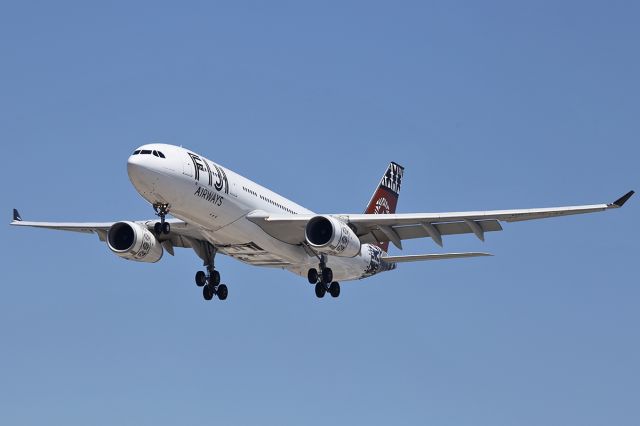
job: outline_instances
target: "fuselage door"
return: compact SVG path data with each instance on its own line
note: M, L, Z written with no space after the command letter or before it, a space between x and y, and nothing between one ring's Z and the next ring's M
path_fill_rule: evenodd
M187 176L192 177L194 176L194 166L192 158L189 155L185 155L185 157L183 161L183 174Z
M237 198L238 197L237 186L236 182L234 180L230 185L230 194L235 197Z

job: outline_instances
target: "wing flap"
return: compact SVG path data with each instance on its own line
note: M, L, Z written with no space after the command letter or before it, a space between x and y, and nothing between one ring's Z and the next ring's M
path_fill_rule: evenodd
M405 225L393 226L394 231L398 234L401 240L432 237L426 227L419 224ZM454 222L432 223L431 225L437 231L439 236L474 233L466 223L462 222ZM498 220L482 220L476 222L481 228L483 232L489 232L502 231L503 229ZM373 230L367 234L361 236L360 238L363 243L374 243L378 241L387 241L386 234Z

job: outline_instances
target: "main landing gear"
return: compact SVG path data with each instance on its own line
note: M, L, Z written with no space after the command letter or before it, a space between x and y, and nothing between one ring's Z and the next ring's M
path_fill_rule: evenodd
M170 223L165 221L165 217L169 210L169 204L164 204L158 203L153 205L154 211L155 209L156 215L160 217L160 222L156 222L154 225L154 230L156 235L165 234L170 234Z
M215 295L221 300L225 300L228 295L228 289L226 285L220 283L220 273L215 269L214 262L216 252L215 247L211 246L206 257L206 264L207 272L202 271L198 271L195 276L195 282L198 287L202 287L204 300L211 300Z
M315 293L318 298L323 298L327 292L334 298L338 297L340 293L340 287L339 283L333 280L333 273L331 269L326 266L326 259L324 255L321 254L319 268L320 272L314 268L309 269L308 274L308 280L310 284L315 285Z
M316 283L315 288L315 293L318 298L323 298L327 292L334 298L338 297L340 293L340 287L339 283L335 281L328 285L322 282Z

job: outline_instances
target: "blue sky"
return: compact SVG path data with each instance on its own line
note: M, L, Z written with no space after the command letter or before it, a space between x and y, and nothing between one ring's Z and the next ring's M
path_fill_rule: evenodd
M135 147L151 141L182 144L318 212L361 212L389 160L407 167L399 205L400 212L476 210L609 202L638 185L640 8L633 2L504 2L227 2L4 2L0 16L0 138L4 151L2 210L9 222L12 207L18 207L26 220L99 221L151 218L152 208L135 192L126 175L126 158ZM306 281L283 271L253 268L223 257L217 264L231 292L227 302L204 302L192 279L201 261L186 249L153 265L124 262L93 236L1 226L3 276L0 303L0 424L245 424L636 425L640 414L640 314L638 308L639 200L634 198L620 211L503 226L505 232L489 234L484 245L471 236L445 238L445 251L490 251L496 257L405 265L395 271L343 286L341 298L317 300ZM431 240L407 241L404 253L440 252Z

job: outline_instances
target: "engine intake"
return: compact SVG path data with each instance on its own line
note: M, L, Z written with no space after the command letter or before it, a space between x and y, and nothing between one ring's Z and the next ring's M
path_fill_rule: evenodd
M162 246L153 233L144 226L134 222L125 221L113 224L110 228L107 234L107 244L110 250L120 257L129 260L152 263L159 261L163 254Z
M347 224L331 216L315 216L307 224L305 230L305 237L308 244L317 251L326 254L344 257L354 257L360 253L361 243L359 239Z

